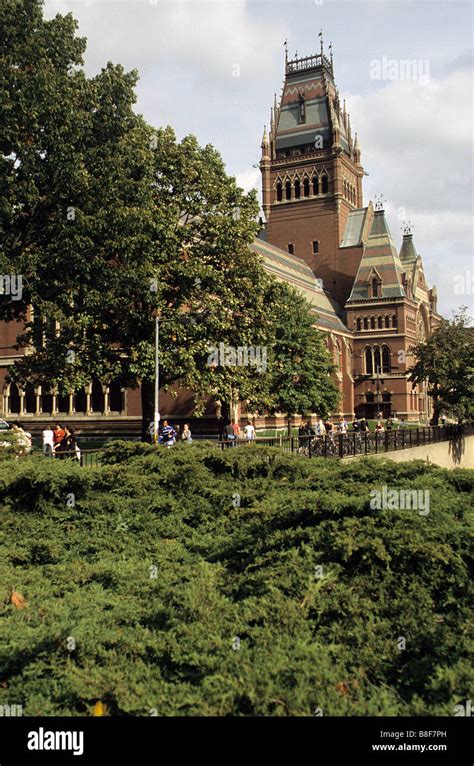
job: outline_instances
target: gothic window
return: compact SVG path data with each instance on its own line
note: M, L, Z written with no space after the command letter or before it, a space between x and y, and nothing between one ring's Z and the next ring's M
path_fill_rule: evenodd
M65 395L58 395L57 400L57 408L58 412L66 414L68 412L69 406L69 398L67 394Z
M294 195L296 199L299 199L300 197L300 190L301 192L300 185L300 181L297 179L294 184Z
M364 330L365 330L369 329L368 320L367 316L366 318L365 316L363 320L364 326Z
M310 185L308 177L305 177L303 181L303 189L304 197L308 197L310 193Z
M328 179L326 175L323 175L322 178L322 193L325 194L328 192Z
M390 320L388 316L385 316L385 328L389 328L390 326Z
M280 202L282 201L283 195L282 183L279 181L277 184L276 188L277 196L277 201Z
M117 381L113 381L109 388L109 400L110 410L112 411L121 413L124 409L123 404L123 392L120 383Z
M380 350L377 346L374 349L374 366L375 372L379 371L380 373L381 365L381 359Z
M32 383L28 382L25 387L25 411L28 413L35 414L36 410L36 399L34 389Z
M92 383L92 387L91 408L93 412L103 413L104 409L104 396L102 386L99 380L95 378Z
M382 316L378 316L377 321L378 329L382 329L383 327L383 318Z
M367 404L368 403L374 403L374 393L372 392L366 392L365 396Z
M397 315L394 315L392 318L392 326L395 328L399 327L398 326L398 320Z
M356 321L356 330L359 331L361 330L361 320L359 317Z
M375 277L372 281L372 297L375 298L379 297L379 285L378 281Z
M319 181L317 176L315 175L312 180L313 190L313 195L318 195L319 193Z
M300 94L299 99L299 122L303 124L306 120L305 99L303 94Z
M390 356L390 350L385 344L382 348L382 372L387 373L389 373L391 368Z
M291 243L289 243L287 247L289 255L290 254L294 254L294 245Z
M375 329L375 317L371 317L370 320L370 325L371 329Z
M14 383L10 383L9 402L9 409L10 413L16 414L20 414L20 399L18 386Z
M366 374L371 375L373 374L373 362L372 349L368 347L367 347L365 351L365 366Z
M41 398L41 409L43 414L52 414L52 394L49 392L43 392Z
M87 400L85 390L86 389L82 388L75 393L75 403L74 405L76 413L86 413Z
M319 241L313 241L312 244L312 248L313 254L318 254L319 252Z
M289 200L291 199L291 183L288 179L288 181L286 181L285 187L286 199Z

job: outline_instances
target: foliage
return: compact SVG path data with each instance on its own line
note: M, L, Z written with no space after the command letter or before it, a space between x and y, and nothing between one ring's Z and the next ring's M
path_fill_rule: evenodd
M263 378L251 365L228 366L209 364L210 350L218 346L245 347L272 346L282 327L269 320L268 297L275 290L258 257L248 247L257 231L258 206L255 191L246 195L226 173L222 159L212 146L200 147L192 135L178 143L171 127L154 130L133 110L137 75L109 62L96 77L88 78L82 66L86 40L76 36L76 23L70 14L45 21L40 0L5 0L0 9L0 137L0 266L4 274L21 274L24 282L21 301L4 294L0 307L0 317L27 321L17 346L34 350L17 361L9 374L19 382L43 383L47 380L51 390L64 394L79 389L96 377L106 384L116 378L123 386L142 387L143 433L151 418L153 401L155 313L161 314L160 355L160 382L165 388L177 381L195 392L198 415L210 394L227 404L247 399L266 412L278 398L288 400L274 388L284 371ZM306 330L299 336L297 322L293 322L291 338L304 357L303 362L284 361L285 375L300 375L300 394L291 403L293 411L313 400L319 378L326 373L326 358L321 348L310 358L305 350ZM309 309L288 294L290 305L284 304L285 291L279 290L279 315Z
M0 578L4 593L0 600L0 704L22 704L25 715L91 715L99 700L110 715L314 715L319 707L325 715L452 715L453 706L467 699L472 689L472 617L470 609L472 549L466 520L473 494L473 473L465 470L446 471L420 461L409 463L369 460L350 464L289 456L272 449L255 447L218 451L214 446L178 446L171 450L120 442L104 450L101 467L87 470L69 462L34 458L0 463ZM430 489L430 513L425 517L412 510L372 510L369 490L382 487ZM406 650L397 649L400 635L406 639Z
M428 394L433 397L434 411L434 422L437 423L441 412L445 412L457 418L459 422L471 419L474 415L474 333L465 309L461 309L451 320L444 319L427 340L412 348L416 361L410 372L410 379L414 384L428 381Z

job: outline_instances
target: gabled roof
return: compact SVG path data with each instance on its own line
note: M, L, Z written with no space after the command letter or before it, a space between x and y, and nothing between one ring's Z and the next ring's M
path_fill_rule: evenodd
M348 329L344 323L345 313L337 303L320 287L316 277L308 265L300 258L257 238L250 246L251 250L262 257L265 270L279 280L290 284L302 293L306 299L311 305L316 315L316 325L322 330L348 333Z
M405 295L402 283L402 265L386 221L384 211L378 209L374 214L374 219L364 250L351 294L348 302L352 302L369 299L369 277L374 269L379 274L382 280L381 298L401 297Z

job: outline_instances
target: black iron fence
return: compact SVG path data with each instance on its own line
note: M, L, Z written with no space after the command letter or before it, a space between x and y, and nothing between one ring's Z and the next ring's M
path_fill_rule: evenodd
M286 452L291 452L310 457L337 457L341 458L362 455L369 455L406 449L444 441L457 440L465 436L474 435L474 424L456 425L449 425L412 428L408 427L403 429L380 432L362 432L352 431L345 434L332 433L321 436L284 436L261 438L257 438L253 440L241 439L230 441L218 441L220 449L225 449L245 446L249 447L255 444L276 447Z

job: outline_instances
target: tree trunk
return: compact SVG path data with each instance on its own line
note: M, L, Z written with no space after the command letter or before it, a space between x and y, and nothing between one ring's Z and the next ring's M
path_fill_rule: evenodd
M149 424L154 420L154 382L152 381L146 380L141 382L141 395L142 417L142 441L152 442L152 438L148 432Z

